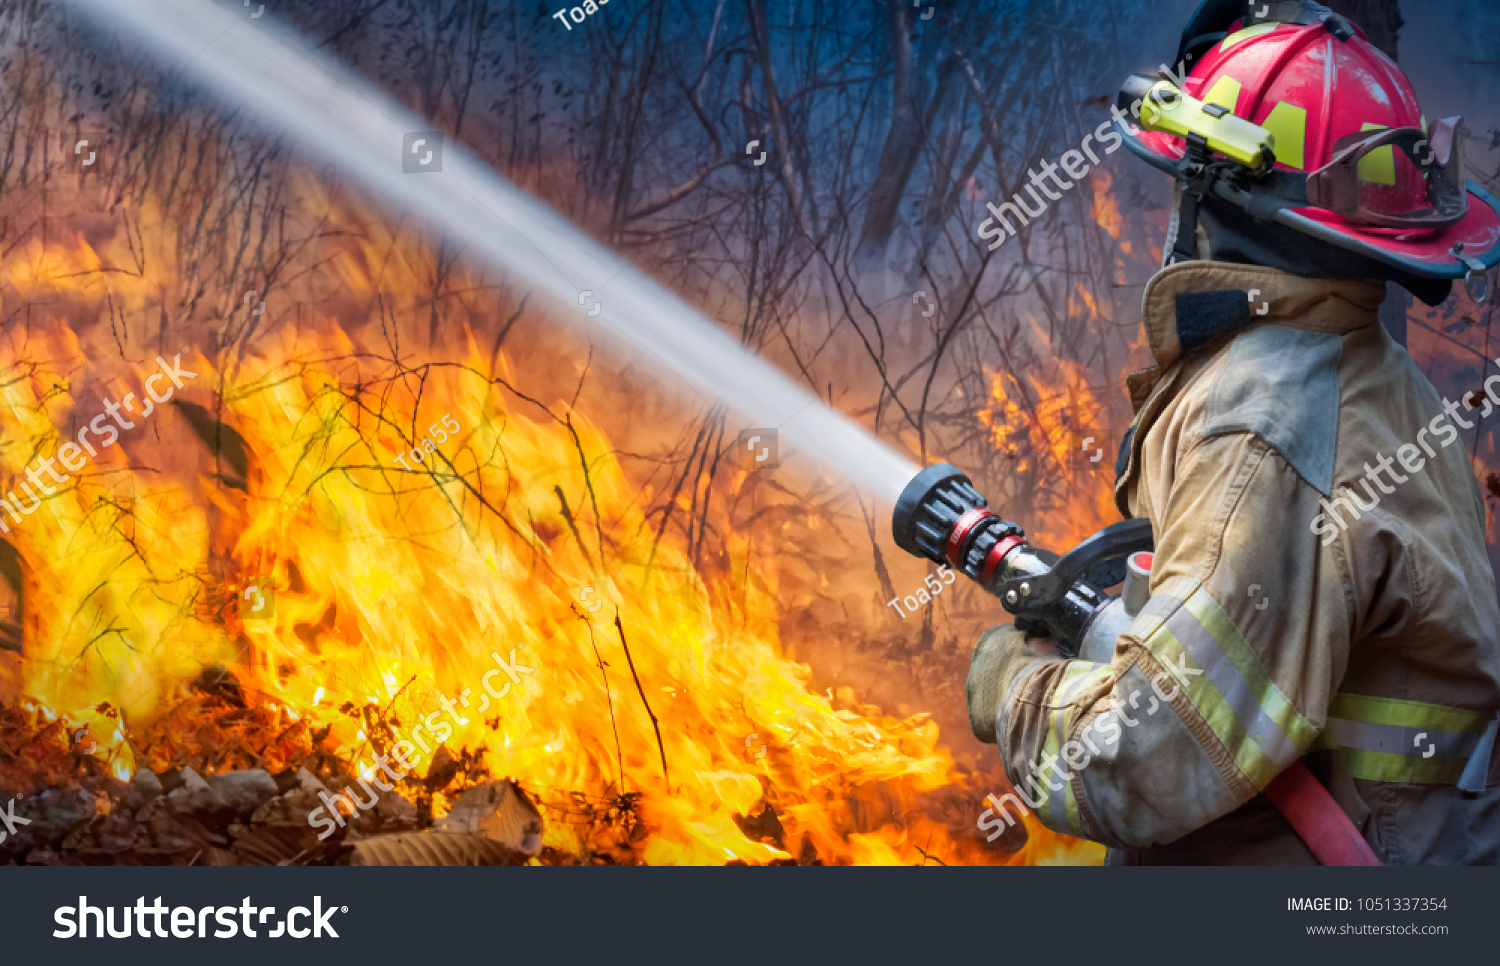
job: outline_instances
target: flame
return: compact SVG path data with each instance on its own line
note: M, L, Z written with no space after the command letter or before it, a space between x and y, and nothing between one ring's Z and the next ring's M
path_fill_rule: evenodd
M1015 458L1014 478L1045 476L1046 485L1027 489L1033 500L1029 533L1038 545L1066 549L1120 517L1109 485L1097 475L1100 467L1113 468L1114 456L1107 427L1108 408L1095 396L1086 367L1071 360L1057 358L1055 374L1041 376L1041 366L1031 367L1020 379L1012 372L990 372L990 404L975 413L999 452ZM1088 300L1088 293L1080 287L1079 294Z
M1014 856L993 853L974 834L982 794L955 764L926 715L892 718L845 688L818 693L779 639L779 579L773 558L752 553L748 535L728 534L729 560L701 574L675 534L660 537L645 512L654 494L628 480L603 429L570 405L522 406L495 379L517 384L509 361L469 341L420 361L385 359L333 317L270 334L272 311L249 351L181 355L196 377L178 398L216 415L250 454L244 480L213 457L177 407L162 405L19 523L0 511L24 570L24 657L0 647L0 742L16 757L0 760L0 787L69 777L79 755L121 779L190 762L201 771L295 767L317 753L347 774L368 774L401 739L417 745L415 773L424 774L439 745L525 785L547 815L546 845L575 855L599 849L643 863L766 862L1008 864L1100 861L1097 847L1049 832L1027 815L1028 843ZM115 351L115 320L155 318L168 299L198 299L188 275L170 271L180 258L172 223L143 205L137 219L161 230L110 237L61 230L8 251L0 265L32 319L0 339L0 497L112 400L134 391L176 345ZM316 179L294 176L299 194L341 241L320 258L325 284L369 299L392 292L406 312L425 303L424 243L336 198ZM237 600L250 585L270 592L271 614L241 617ZM619 835L596 820L601 808L634 810L639 824ZM205 695L195 678L225 668L233 701ZM741 826L769 803L783 832L767 836ZM242 291L219 292L220 318L243 318ZM453 289L476 291L490 282L459 269ZM371 307L370 330L386 323Z
M1132 250L1131 241L1120 239L1123 224L1123 220L1118 203L1112 192L1113 179L1109 172L1101 167L1095 167L1090 176L1090 187L1093 197L1089 216L1113 239L1117 240L1121 251L1128 256Z
M44 244L41 239L33 238L6 262L9 283L25 301L36 301L63 291L73 291L101 296L101 286L80 281L99 272L101 265L100 257L79 232L70 232L65 242Z
M1096 299L1081 283L1075 283L1075 289L1077 296L1077 301L1070 295L1068 302L1068 309L1071 314L1082 314L1086 312L1088 316L1100 319L1101 315Z
M1006 860L922 814L922 796L964 781L925 714L899 720L858 702L849 690L821 696L809 687L809 668L785 657L778 638L775 570L733 540L728 579L700 577L680 545L656 536L606 437L583 413L562 406L547 420L515 411L476 344L457 362L407 366L363 352L330 322L318 335L283 332L272 349L229 370L194 352L183 363L199 375L185 395L207 402L252 454L247 479L231 487L212 459L183 459L199 443L175 408L165 405L6 534L26 565L26 658L0 662L0 697L12 696L40 730L42 716L63 722L38 747L81 727L91 740L87 751L124 780L138 767L167 768L210 746L220 767L285 767L316 748L367 774L398 739L411 739L419 775L441 744L531 788L549 816L547 845L575 853L598 847L599 829L568 820L570 796L635 794L642 833L627 843L645 863L767 862L814 855L828 863L996 863L1055 853L1090 862L1089 848L1034 826L1027 851ZM65 325L44 340L0 346L0 403L18 431L0 452L0 477L9 493L38 454L56 452L63 428L93 414L75 374L90 370L87 357ZM248 707L229 714L183 686L211 666L228 668ZM785 835L751 837L735 819L773 805ZM239 590L254 583L274 602L266 617L240 616ZM150 365L131 373L96 373L114 399L141 383Z

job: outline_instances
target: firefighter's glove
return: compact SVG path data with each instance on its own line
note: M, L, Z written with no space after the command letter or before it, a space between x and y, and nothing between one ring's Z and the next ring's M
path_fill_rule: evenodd
M999 625L984 633L975 646L966 681L967 713L972 732L981 742L997 744L996 719L1002 701L1019 673L1044 655L1057 659L1057 653L1050 639L1027 639L1024 633L1011 625Z

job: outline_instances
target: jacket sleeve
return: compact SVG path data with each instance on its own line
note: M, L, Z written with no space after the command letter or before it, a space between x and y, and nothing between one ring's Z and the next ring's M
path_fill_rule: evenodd
M1077 660L1035 660L1013 666L995 725L1008 776L1043 824L1058 831L1129 849L1170 842L1249 801L1310 747L1323 725L1333 683L1341 679L1348 653L1351 619L1339 547L1321 548L1309 525L1320 511L1320 495L1256 434L1241 432L1197 440L1172 459L1150 513L1157 539L1149 601L1119 640L1109 665Z

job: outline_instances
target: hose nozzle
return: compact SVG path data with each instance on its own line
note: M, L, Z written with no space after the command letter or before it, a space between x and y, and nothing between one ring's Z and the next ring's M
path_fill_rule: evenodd
M942 565L948 565L987 586L999 562L1007 552L1024 543L1025 533L1019 525L1002 519L988 509L986 498L978 492L964 473L949 464L935 464L924 469L906 486L896 504L893 520L893 535L897 545L907 552Z
M1029 546L1022 527L995 514L965 474L949 464L936 464L923 469L906 486L897 501L893 516L893 535L898 547L915 556L954 568L1000 599L1004 608L1016 617L1016 626L1040 636L1055 636L1064 655L1072 656L1111 599L1103 591L1126 577L1125 555L1152 547L1150 526L1146 520L1129 520L1103 529L1061 557Z

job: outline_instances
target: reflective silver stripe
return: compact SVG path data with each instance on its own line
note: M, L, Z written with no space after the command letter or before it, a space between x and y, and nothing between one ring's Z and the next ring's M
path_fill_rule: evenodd
M1459 734L1405 726L1369 723L1329 717L1326 728L1340 747L1423 758L1467 758L1473 754L1483 736L1476 734Z
M1173 635L1218 691L1243 727L1248 738L1271 760L1284 767L1300 757L1299 749L1274 719L1264 712L1259 698L1209 632L1187 606L1182 606L1163 625Z
M1049 784L1049 813L1058 828L1069 829L1066 812L1067 783L1058 776L1058 770L1067 770L1062 755L1066 740L1065 728L1068 707L1079 689L1093 674L1092 670L1082 674L1069 686L1053 716L1053 727L1056 738L1058 758L1050 773L1064 783L1062 791L1053 791ZM1046 775L1041 779L1046 782Z
M1154 592L1136 616L1136 622L1145 617L1153 617L1159 619L1163 619L1175 609L1180 607L1184 602L1184 598L1158 590Z
M1494 746L1500 727L1500 715L1490 721L1458 782L1458 786L1462 791L1478 793L1485 791L1490 765L1494 757Z

